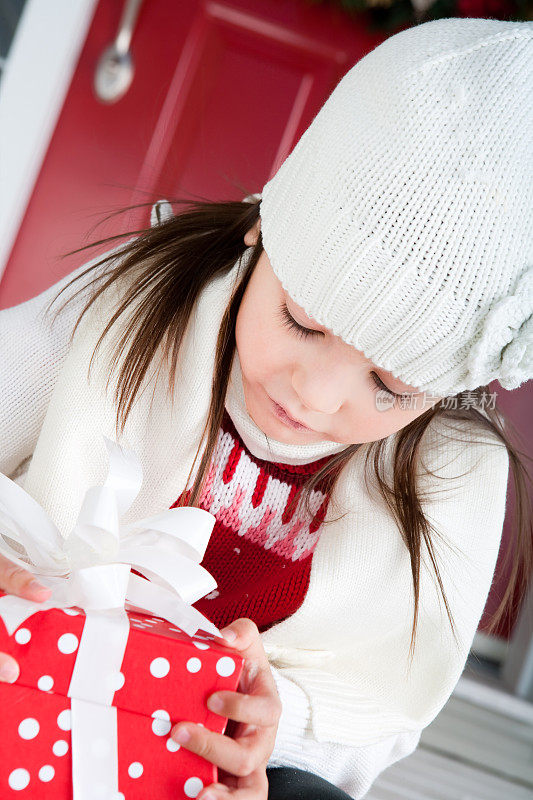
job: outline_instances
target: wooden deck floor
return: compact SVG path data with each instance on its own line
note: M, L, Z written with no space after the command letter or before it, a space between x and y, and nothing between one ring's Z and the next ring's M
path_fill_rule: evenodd
M473 663L469 663L458 686L438 716L423 732L417 750L410 756L391 766L378 777L364 800L533 800L533 705L514 697L501 688L497 680Z

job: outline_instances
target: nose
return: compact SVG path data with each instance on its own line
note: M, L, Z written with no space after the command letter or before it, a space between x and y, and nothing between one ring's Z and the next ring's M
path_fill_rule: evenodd
M348 371L346 365L329 364L319 368L304 370L300 368L295 368L292 377L292 383L294 390L303 406L310 411L330 415L335 414L342 406L346 399Z

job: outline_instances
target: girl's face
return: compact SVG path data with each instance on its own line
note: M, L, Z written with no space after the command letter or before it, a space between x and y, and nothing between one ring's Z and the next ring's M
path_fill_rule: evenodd
M305 444L326 440L348 444L376 441L396 432L436 403L440 398L419 392L418 388L404 383L368 360L364 355L315 321L289 296L274 272L264 249L243 295L236 322L236 344L242 372L244 394L248 413L258 427L268 436L282 443ZM308 427L298 429L283 421L275 410L275 403L283 406L288 415ZM260 220L245 234L244 241L249 246L255 244L260 226ZM302 327L310 330L309 334L296 331L283 311L285 305L290 316ZM404 397L393 397L392 391Z

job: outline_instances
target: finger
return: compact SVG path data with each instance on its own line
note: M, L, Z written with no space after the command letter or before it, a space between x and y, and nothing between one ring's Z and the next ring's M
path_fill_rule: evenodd
M229 799L233 800L234 795L227 786L221 783L213 783L203 788L196 800L229 800Z
M249 686L254 682L256 670L262 667L267 670L267 683L269 676L271 686L275 685L259 631L256 624L248 618L241 618L234 621L220 632L226 636L231 633L235 638L229 643L227 639L218 640L230 645L233 649L240 652L247 661L240 683L240 687L243 691L247 691Z
M39 602L48 599L51 593L51 590L43 586L35 578L31 572L15 564L2 555L0 555L0 588L9 593Z
M178 724L171 732L171 737L182 746L231 774L240 777L247 776L255 770L257 766L268 758L267 748L258 747L257 741L261 741L260 737L253 737L253 741L250 746L238 742L226 736L214 732L202 726L188 722ZM261 752L264 748L265 752Z
M261 695L268 695L277 698L279 697L276 684L268 660L262 663L255 659L251 659L247 657L244 664L238 687L238 691L246 694Z
M266 800L268 793L268 780L266 776L265 768L260 768L250 775L238 780L238 787L230 788L224 784L220 783L213 783L203 789L197 797L197 800L262 800Z
M278 695L268 694L244 694L239 692L226 691L222 690L211 694L207 701L208 708L216 713L235 721L265 727L277 725L281 714L281 702Z
M13 683L19 678L20 670L17 661L6 653L0 653L0 682Z
M276 685L257 625L251 620L247 618L238 618L220 632L226 636L230 633L235 637L230 646L241 653L246 659L239 683L239 691L246 693L271 694L275 697L279 697ZM228 640L220 639L218 640L228 644Z
M223 638L216 637L218 641L228 644L234 649L240 651L246 650L259 644L262 652L264 652L262 645L259 631L256 624L250 619L246 618L239 618L221 630Z

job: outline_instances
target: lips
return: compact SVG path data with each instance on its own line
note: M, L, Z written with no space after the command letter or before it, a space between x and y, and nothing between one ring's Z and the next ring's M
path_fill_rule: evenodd
M276 401L271 398L271 399L274 404L288 419L290 421L296 426L302 429L311 431L311 429L303 423L289 415L285 408L280 404Z
M301 427L308 428L305 424L298 420L294 418L286 411L285 407L284 407L279 404L278 403L279 406L290 420L297 424L303 426Z

